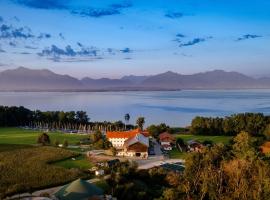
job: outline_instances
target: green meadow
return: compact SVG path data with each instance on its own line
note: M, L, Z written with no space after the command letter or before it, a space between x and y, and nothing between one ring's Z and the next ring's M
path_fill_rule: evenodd
M175 136L176 138L180 138L184 140L186 142L190 140L195 140L201 142L207 141L211 141L216 144L220 143L227 144L228 144L233 137L231 136L204 136L196 135L180 134L176 134ZM188 153L186 152L181 152L174 148L173 150L169 152L169 157L173 159L184 159L187 157Z
M233 137L231 136L207 136L197 135L181 134L176 134L175 136L176 138L180 138L184 140L186 142L190 140L195 140L201 142L207 141L211 141L216 144L219 143L228 144Z
M42 133L41 131L29 130L22 129L18 128L0 128L0 144L14 144L27 145L31 145L36 144L37 139L38 135ZM61 145L65 139L67 140L69 144L74 144L78 143L81 139L88 137L84 135L70 134L65 134L57 132L51 132L53 133L48 133L52 144L54 143L54 141L58 140Z

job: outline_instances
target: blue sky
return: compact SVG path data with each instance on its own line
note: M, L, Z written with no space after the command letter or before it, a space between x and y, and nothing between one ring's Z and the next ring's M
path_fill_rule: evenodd
M0 70L22 66L32 68L47 68L62 74L69 74L80 78L85 76L98 77L120 77L127 74L143 75L164 72L169 70L184 74L188 74L216 69L222 69L228 71L237 71L254 76L270 76L270 0L264 0L132 0L9 0L0 0Z

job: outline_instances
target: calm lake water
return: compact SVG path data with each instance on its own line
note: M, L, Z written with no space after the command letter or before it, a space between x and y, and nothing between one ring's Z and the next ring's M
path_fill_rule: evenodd
M0 92L0 105L13 106L24 106L31 109L39 109L43 111L52 110L62 110L66 111L75 110L83 110L87 112L92 121L114 121L123 119L125 113L130 113L131 117L130 122L134 123L138 116L145 116L147 125L154 123L155 124L163 122L173 126L180 126L189 125L192 119L196 116L224 116L242 112L262 112L266 114L270 114L270 90L249 90L225 91L188 91L144 92L93 92L83 93L49 92Z

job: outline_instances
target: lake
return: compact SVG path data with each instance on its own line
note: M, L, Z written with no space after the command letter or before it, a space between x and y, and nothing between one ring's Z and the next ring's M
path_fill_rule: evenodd
M76 110L83 110L87 112L92 121L110 121L123 120L125 113L129 113L131 117L130 123L135 123L137 116L144 116L146 120L146 125L164 122L172 126L184 126L189 125L192 119L196 116L227 116L235 113L248 112L261 112L266 114L270 114L270 90L226 90L210 91L204 90L202 91L178 91L132 92L85 92L80 93L72 92L0 92L0 105L13 106L24 106L30 109L39 109L43 111L52 110L62 110L67 111Z

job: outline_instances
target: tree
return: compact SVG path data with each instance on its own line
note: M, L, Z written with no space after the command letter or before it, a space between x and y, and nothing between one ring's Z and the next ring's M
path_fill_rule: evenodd
M77 111L75 117L75 118L77 122L78 123L79 123L83 124L88 123L89 119L87 113L84 111Z
M102 139L103 137L102 133L101 132L97 130L98 131L95 131L92 137L93 144L94 143L95 143Z
M268 139L270 139L270 124L268 124L265 129L264 132L264 136Z
M179 151L184 152L182 151L187 151L187 146L182 138L177 138L176 142L176 146Z
M254 145L253 147L253 142L251 136L246 132L242 132L236 136L233 140L234 143L232 147L233 148L233 152L236 157L243 159L253 159L255 156L256 155Z
M63 148L64 146L65 148L69 146L67 145L69 145L67 140L65 139L63 144Z
M129 122L130 118L130 114L128 113L126 114L125 114L124 118L126 123L125 127L126 129L126 126Z
M44 133L43 133L40 135L39 136L37 140L37 143L44 145L46 145L50 144L50 139L48 134Z
M143 130L143 127L145 123L145 118L143 117L139 117L136 122L136 124L137 124L139 129L142 130Z

